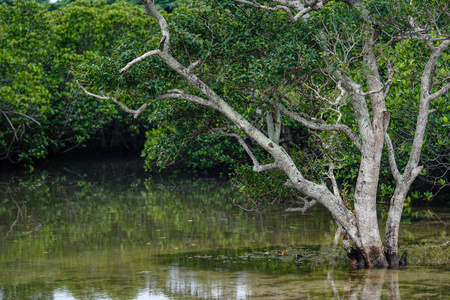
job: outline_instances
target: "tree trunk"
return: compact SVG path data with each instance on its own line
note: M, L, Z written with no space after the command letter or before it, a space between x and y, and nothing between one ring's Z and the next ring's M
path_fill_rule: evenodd
M358 227L361 238L361 246L358 247L366 261L367 267L372 268L378 268L387 267L387 262L382 250L382 244L379 232L376 205L376 201L380 160L380 156L373 148L365 150L362 156L361 163L355 190L354 198L354 202L356 217L358 221Z

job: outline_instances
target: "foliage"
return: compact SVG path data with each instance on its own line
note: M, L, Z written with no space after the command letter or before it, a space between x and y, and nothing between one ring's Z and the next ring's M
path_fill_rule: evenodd
M292 84L292 79L324 66L325 61L348 70L355 80L360 81L367 69L362 61L356 59L362 48L356 41L364 38L358 27L359 21L346 5L338 4L324 8L320 14L311 14L308 22L292 24L286 22L286 16L282 13L268 13L248 7L244 10L233 1L209 1L207 6L180 7L166 16L172 33L171 40L173 55L186 65L200 59L206 59L199 73L206 83L245 117L249 117L259 130L267 130L264 118L273 110L273 94L284 92L288 88L283 84L290 82L288 95L292 106L314 117L345 124L357 131L357 125L350 111L351 105L348 99L336 110L322 108L315 95L314 89L321 90L332 99L336 95L332 88L333 83L319 76L311 77L310 89L300 88ZM214 161L234 167L245 161L238 146L229 148L234 139L224 138L222 144L217 136L231 129L230 123L217 113L182 101L173 104L163 101L151 103L152 114L148 120L157 124L159 128L148 132L144 154L147 158L147 167L155 164L159 167L170 165L178 159L188 166L198 168L212 167ZM119 62L116 68L106 68L93 62L90 68L84 67L78 70L79 77L88 80L111 94L120 89L124 103L137 107L171 87L181 88L186 92L199 94L158 59L153 57L142 62L120 77L117 70L139 55L138 49L150 50L158 47L159 37L153 36L147 41L128 43L112 56L113 60ZM423 46L417 41L405 41L388 50L379 58L384 78L388 76L387 65L382 61L393 57L395 74L388 100L389 109L392 113L390 135L405 144L395 144L395 149L400 148L399 167L404 167L414 131L411 116L417 114L417 88L424 61L420 59ZM316 155L326 167L331 161L335 166L337 178L344 187L351 187L355 182L358 169L359 154L347 138L328 132L316 133L313 147L307 147L310 133L303 126L284 118L281 142L287 149L304 148L306 155ZM423 161L427 169L433 169L433 177L424 178L442 186L447 175L448 157L448 142L445 111L448 95L437 101L435 114L431 119L429 137L425 141ZM320 30L324 25L337 31L328 33L329 40L334 40L336 34L346 37L345 45L338 47L333 57L319 49L327 46L308 32ZM394 192L386 159L383 171L384 179L379 192L382 197L389 197ZM250 175L249 166L236 169L240 183L247 175L246 186L260 175ZM437 157L441 160L440 171L430 163ZM369 8L380 11L387 7L370 3ZM101 75L106 73L113 79L108 82L101 82ZM432 198L431 194L427 193L415 198ZM443 71L447 69L445 60L440 63ZM149 67L159 73L148 73ZM262 176L257 182L262 182L266 175ZM300 136L294 136L299 132L305 132ZM236 155L241 156L235 162Z
M235 199L235 203L246 209L255 209L262 210L275 207L279 209L294 206L303 206L304 199L302 195L290 187L286 186L286 175L279 170L275 170L269 173L259 173L254 171L252 166L247 163L237 167L230 182L236 187L239 196ZM316 157L309 151L302 151L301 149L293 148L290 153L296 163L302 166L302 171L317 182L325 182L323 175L325 171L322 159ZM269 163L271 158L267 157L266 159L260 160L264 163Z
M246 94L256 90L263 91L275 86L284 80L295 67L293 60L300 45L288 44L282 47L275 42L283 37L270 29L275 23L295 36L296 30L286 25L281 14L275 16L261 12L256 12L251 16L234 6L232 12L220 13L218 7L200 6L196 7L180 7L171 14L166 16L171 21L170 26L174 33L171 41L174 54L183 59L186 52L190 61L183 61L187 64L208 55L207 63L203 67L202 72L208 83L222 95L230 99L243 114L251 115L260 110L266 112L271 106L263 97L257 97L242 105L238 105L244 89ZM212 167L233 168L237 166L235 160L244 161L243 151L233 138L219 138L223 129L229 127L229 122L216 112L181 101L171 106L165 100L151 103L152 113L148 121L160 127L147 133L147 143L143 154L147 157L147 167L154 163L160 167L172 163L176 157L189 167L202 169ZM162 91L178 84L192 92L191 88L158 60L151 58L143 62L141 66L119 77L118 69L139 54L138 49L151 49L157 47L160 38L153 36L147 42L134 40L123 45L111 58L104 57L99 65L96 61L79 67L77 71L80 80L92 82L106 91L113 91L120 87L124 104L138 107ZM292 124L286 128L286 143L297 143L305 137L298 125ZM117 62L117 67L110 68L106 63L110 58ZM256 16L259 20L257 29L252 18ZM148 72L149 68L158 70L158 74ZM103 74L107 74L111 80L105 82ZM255 120L262 129L265 123ZM283 52L290 55L279 56ZM192 118L192 116L202 116L202 118Z
M129 136L138 136L137 127L148 128L147 123L134 120L111 103L104 101L93 101L80 91L70 71L72 66L101 53L107 54L125 38L146 35L149 23L147 18L143 18L141 10L122 1L109 6L103 1L77 1L59 10L50 12L40 5L30 1L19 0L12 5L0 5L0 19L2 23L0 39L1 49L1 71L0 93L2 100L0 104L1 119L0 148L1 159L8 159L13 162L20 161L28 163L35 159L43 158L53 152L62 153L83 145L97 133L101 132L99 143L111 145L114 140L111 136L117 136L129 141ZM106 131L117 130L113 135Z
M78 0L58 0L52 3L48 0L26 0L29 1L33 1L40 4L40 5L44 6L49 10L55 10L63 8L68 5ZM181 5L191 4L192 0L156 0L156 4L162 9L169 11L171 11L175 8ZM118 0L120 1L114 0L87 0L91 2L100 1L105 1L109 5L122 1L124 1L133 5L140 6L142 7L142 2L139 0ZM10 5L14 5L14 0L0 0L0 4L4 3Z
M45 12L36 4L20 2L14 7L0 5L0 19L2 23L0 39L1 75L0 98L1 125L0 136L0 158L8 158L10 154L19 152L22 157L32 156L37 157L44 157L48 140L42 130L42 124L51 115L50 102L49 78L45 75L45 71L51 59L51 53L52 43L47 32L51 32L49 23L45 16Z

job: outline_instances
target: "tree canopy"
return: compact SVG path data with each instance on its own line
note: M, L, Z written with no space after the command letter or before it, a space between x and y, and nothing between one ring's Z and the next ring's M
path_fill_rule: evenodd
M140 9L123 2L110 5L100 1L81 1L70 4L60 10L49 11L39 4L29 1L17 1L10 5L0 5L0 17L2 31L0 35L1 54L0 109L0 159L6 159L12 162L22 161L27 164L37 159L46 157L51 153L66 152L83 145L94 136L105 139L97 143L114 143L113 135L120 137L125 132L126 139L137 132L137 122L110 103L93 101L82 93L73 79L72 67L86 59L91 60L98 54L108 55L121 39L132 34L136 37L146 35L149 21L142 17ZM139 128L149 128L141 122ZM113 134L109 134L113 130L117 131Z
M254 171L261 172L275 169L284 174L284 184L299 193L307 207L317 202L325 206L345 233L344 244L351 261L360 266L375 267L397 266L398 228L407 193L413 181L425 168L420 161L429 115L433 113L431 102L438 107L448 102L449 81L448 48L450 44L448 3L437 1L432 4L416 1L405 3L401 1L311 1L274 1L274 6L255 1L209 1L207 6L185 7L169 15L159 12L153 0L144 0L145 11L159 26L161 35L152 35L144 44L126 43L110 57L82 65L77 72L83 90L89 95L116 103L136 118L144 111L151 110L157 115L161 108L179 113L190 109L193 104L209 108L198 110L190 119L189 123L211 134L234 138L242 147L252 162ZM384 190L380 176L392 179L394 185L384 188L391 200L383 246L378 229L376 203L379 190ZM295 128L306 127L319 151L292 138ZM348 193L339 188L335 173L342 178L355 178L353 190ZM413 122L403 114L405 104L415 113ZM438 138L446 136L447 129L431 134ZM439 116L446 125L448 116ZM172 105L173 99L185 100ZM350 248L347 237L355 244ZM151 148L158 142L146 145Z

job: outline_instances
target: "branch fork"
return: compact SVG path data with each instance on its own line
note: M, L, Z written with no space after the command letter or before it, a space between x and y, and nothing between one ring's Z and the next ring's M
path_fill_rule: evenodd
M226 133L222 133L222 135L236 138L251 159L253 164L253 171L257 172L261 172L275 169L279 168L276 162L270 164L262 165L260 164L250 148L244 140L243 137L238 134Z

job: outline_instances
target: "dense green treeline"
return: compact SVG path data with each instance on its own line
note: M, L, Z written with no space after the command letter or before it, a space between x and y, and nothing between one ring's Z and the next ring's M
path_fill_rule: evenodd
M81 1L70 4L59 10L49 11L35 2L18 1L11 5L0 5L0 16L2 32L0 36L1 52L1 83L0 88L1 102L0 159L27 163L46 157L50 154L66 152L74 148L86 145L87 141L106 147L128 144L131 148L133 143L143 144L136 138L129 138L148 127L143 120L134 120L111 103L94 101L82 93L73 79L72 68L84 60L93 58L97 54L108 55L121 40L132 35L137 38L144 38L148 33L149 21L142 17L142 10L124 2L108 5L104 2Z
M56 1L44 0L31 0L42 5L51 10L59 9L64 7L71 3L78 1L76 0L60 0ZM187 4L193 1L191 0L157 0L156 3L158 5L164 10L171 11L181 4ZM139 0L124 0L124 1L133 5L142 5L142 2ZM0 4L5 3L10 5L14 5L14 0L0 0ZM106 0L106 3L110 5L119 1L116 0ZM88 0L91 1L99 1L97 0Z
M270 176L251 173L252 164L237 141L229 135L230 123L216 112L182 101L170 104L164 101L150 102L158 93L178 83L189 91L193 89L154 58L121 77L118 71L129 61L156 47L161 39L154 20L143 14L137 1L74 1L66 0L44 5L31 1L2 1L0 8L0 159L26 163L88 145L92 147L143 147L148 167L166 167L177 162L192 169L216 169L226 173L240 165L235 183L246 197L254 201L264 199L269 203L291 195L283 185L285 178L275 173ZM287 24L284 14L272 14L248 8L244 10L231 1L208 1L209 5L183 6L187 1L155 1L160 7L172 12L166 14L172 33L172 47L176 56L189 58L182 62L187 65L199 59L206 59L200 74L220 95L234 103L241 113L249 115L270 110L270 104L262 95L304 70L298 67L298 53L302 52L304 65L321 65L322 59L312 37L301 35L304 24ZM397 157L400 166L404 166L414 131L414 124L410 122L416 113L417 83L420 79L421 53L423 46L409 40L398 45L397 53L403 53L395 63L396 73L390 95L391 131L403 143L394 145L406 157ZM435 102L422 157L426 169L415 187L428 189L435 186L437 191L448 180L450 143L450 99L448 95ZM282 143L299 162L309 160L304 169L319 181L324 180L324 158L334 155L330 149L349 148L349 142L327 133L315 134L298 123L283 119ZM152 107L135 119L110 100L99 100L85 95L74 79L74 72L81 83L98 82L102 88L92 91L109 96L121 95L121 102L135 109L146 102ZM351 185L358 169L358 154L355 150L354 156L346 156L337 169L337 175L351 195ZM298 91L289 95L295 103L302 101L305 111L330 119L339 117L334 111L323 111L310 93ZM390 196L393 191L390 181L380 185L381 196ZM448 58L441 60L438 72L445 74L448 62ZM268 116L262 114L256 125L265 129ZM410 199L423 199L423 194L412 193ZM333 19L339 12L330 10L328 18ZM355 124L350 119L341 121L354 128ZM255 154L264 162L265 154L261 151ZM238 103L244 98L249 100L245 107ZM389 178L388 163L386 159L384 171Z
M206 141L196 138L203 129L197 129L187 136L180 136L191 130L190 125L183 124L187 115L198 113L198 109L194 107L191 112L184 112L182 116L165 111L166 117L155 113L149 121L144 114L140 119L134 119L112 102L94 100L83 93L73 78L73 68L85 61L94 61L101 57L109 57L123 42L140 45L156 40L151 35L152 20L142 14L142 7L131 5L129 1L58 1L59 9L31 1L4 2L0 7L0 18L2 25L2 32L0 36L2 69L0 91L2 99L0 106L1 119L0 126L0 161L18 162L29 165L37 160L87 146L95 149L120 147L130 149L142 150L145 133L162 119L174 118L180 120L179 125L185 128L178 135L185 150L189 144L192 159L187 161L187 166L202 169L219 165L227 167L233 160L231 156L241 152L238 145L233 145L228 141L214 147L208 147L216 140L205 137ZM175 134L175 129L155 128L148 132L146 136L153 136L147 140L147 152L165 158L165 166L170 165L175 159L167 159L165 153L174 154L174 147L169 147L162 152L166 135ZM168 5L177 5L187 1L167 1ZM140 53L127 53L132 56Z

